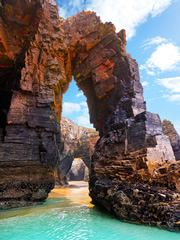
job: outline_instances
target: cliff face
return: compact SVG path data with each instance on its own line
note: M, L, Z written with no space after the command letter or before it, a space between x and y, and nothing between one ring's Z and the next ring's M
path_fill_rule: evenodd
M25 1L18 0L14 1L6 0L0 2L0 77L0 141L0 207L5 208L30 204L34 202L46 199L50 191L54 186L54 169L59 160L60 138L60 127L59 118L61 110L61 95L63 81L60 76L61 69L59 63L61 60L60 56L56 53L60 47L61 33L59 23L58 9L56 5L53 1L43 1L39 0Z
M61 158L60 163L58 167L57 174L57 183L61 185L67 184L67 175L71 168L74 158L81 158L89 170L90 166L91 162L90 163L91 156L94 150L95 143L96 143L99 137L99 133L92 129L79 126L75 123L69 119L62 117L61 120L61 129L62 143L63 141L61 152ZM85 167L84 167L82 171L85 171ZM75 164L74 164L74 170L75 168Z
M62 144L60 140L60 117L62 105L62 95L67 89L73 75L78 86L84 93L87 98L91 121L100 134L100 138L97 143L92 157L89 186L92 199L102 205L122 219L130 221L151 224L174 229L180 229L180 177L180 165L175 160L174 154L168 137L163 134L161 122L158 115L147 112L143 96L143 89L139 79L138 65L126 51L126 41L124 29L116 34L114 25L110 23L103 24L95 13L83 12L64 21L59 19L57 6L53 0L22 1L18 0L3 0L0 5L0 60L0 72L1 76L0 85L1 92L0 119L1 123L0 166L0 199L1 207L5 208L9 204L13 206L45 199L54 183L54 171L61 158Z
M163 131L165 135L169 136L170 140L174 153L176 160L180 160L180 137L176 130L175 130L174 126L171 122L167 120L164 120L162 121Z

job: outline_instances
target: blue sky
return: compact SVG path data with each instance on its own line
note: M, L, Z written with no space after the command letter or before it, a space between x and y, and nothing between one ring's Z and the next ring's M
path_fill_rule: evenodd
M160 115L161 119L169 119L175 126L177 131L180 133L180 51L180 33L179 29L180 19L180 0L57 0L60 16L66 18L76 14L83 10L88 10L95 11L101 18L103 22L110 21L115 24L117 31L121 30L122 28L126 29L127 37L127 52L131 54L131 56L137 60L139 66L141 81L144 87L144 97L147 104L147 110ZM74 82L72 82L67 92L64 96L63 103L63 113L62 115L69 118L83 126L90 126L89 121L88 111L85 98Z

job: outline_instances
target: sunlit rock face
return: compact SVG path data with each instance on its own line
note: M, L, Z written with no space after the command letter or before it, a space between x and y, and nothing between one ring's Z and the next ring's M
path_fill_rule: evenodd
M78 169L79 169L81 169L81 165L82 165L82 171L80 171L80 176L85 175L85 166L89 169L90 169L91 162L91 157L93 153L95 144L98 140L99 136L98 132L93 129L82 127L77 124L68 118L62 117L61 120L61 135L62 145L60 157L60 162L57 168L57 174L56 183L61 185L68 184L68 182L67 175L71 168L74 160L74 158L78 158L82 159L82 160L78 162L77 160L77 164L74 163L74 167L73 168L71 176L76 175L74 178L69 176L70 180L76 179L81 180L79 179L78 176ZM84 177L80 179L82 180L87 178L87 169L86 172L86 177ZM76 165L78 167L77 171L76 170ZM85 165L84 164L80 162L83 161ZM75 175L73 172L77 172Z
M180 137L175 128L174 129L174 125L171 122L167 120L163 120L162 122L163 130L164 134L168 136L169 136L170 140L174 153L175 157L177 161L180 160Z
M100 19L95 13L83 12L66 20L61 20L58 15L58 8L53 0L25 1L5 0L0 3L0 23L2 27L0 31L0 87L1 91L0 112L1 131L0 158L1 165L0 196L1 207L20 205L42 200L46 198L54 183L54 172L61 159L63 145L60 140L60 118L62 106L62 95L67 89L73 75L78 86L84 93L87 98L91 122L100 134L100 138L97 143L91 161L90 179L89 183L90 195L94 201L102 205L121 219L129 221L156 225L173 229L180 229L180 199L179 194L180 188L179 173L180 167L174 156L168 137L163 134L161 122L159 116L146 111L146 106L143 96L143 89L139 79L138 65L126 51L126 39L124 29L116 34L114 25L110 23L103 24Z

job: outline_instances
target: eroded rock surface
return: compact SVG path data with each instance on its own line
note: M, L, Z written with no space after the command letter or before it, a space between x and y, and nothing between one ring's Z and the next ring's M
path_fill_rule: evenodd
M174 153L176 160L180 160L180 137L175 128L174 129L174 125L171 122L167 120L163 120L162 122L163 130L164 134L168 136L169 136L170 140Z
M1 128L0 160L1 164L0 195L1 208L10 203L25 201L38 201L44 199L54 184L54 171L60 160L60 150L63 146L60 144L59 123L62 105L62 95L67 89L73 75L78 86L84 93L87 98L91 121L96 129L100 134L100 138L97 143L92 157L89 187L92 200L102 205L115 214L121 219L129 221L149 224L180 230L180 184L179 180L180 170L179 162L175 161L174 154L168 137L163 134L161 122L159 116L146 111L146 106L143 96L143 90L139 77L138 66L136 62L126 51L126 45L125 30L116 33L113 23L102 23L95 13L83 12L64 21L59 19L57 6L53 0L22 1L8 0L2 0L0 6L0 54L0 70L1 78L0 82L1 96L0 114Z
M68 183L67 176L67 175L70 170L71 169L74 158L81 158L89 170L91 164L90 160L93 153L95 144L98 140L99 136L98 132L93 129L88 128L79 126L74 122L71 120L67 118L62 117L61 120L61 131L62 141L61 158L60 163L57 170L57 176L56 180L57 184L63 185ZM83 168L82 171L85 171L85 167Z
M75 158L72 163L71 169L70 170L68 174L68 177L70 181L88 181L88 179L89 171L87 167L83 161L83 160L79 158Z
M1 2L0 9L0 115L0 175L0 208L5 208L29 204L46 199L50 191L54 186L54 170L59 160L60 138L60 123L59 119L61 110L61 84L63 84L59 75L61 71L59 66L60 56L57 61L56 53L61 46L60 42L61 34L59 23L58 9L54 1L28 0L23 1L19 0L6 0Z

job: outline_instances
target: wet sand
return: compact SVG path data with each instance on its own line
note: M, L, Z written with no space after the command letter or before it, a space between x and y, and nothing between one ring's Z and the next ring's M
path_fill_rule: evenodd
M59 186L56 186L50 193L48 198L66 198L76 204L83 205L87 205L91 207L95 205L91 204L91 199L89 196L88 184L87 182L79 181L70 181L68 186L63 187Z

